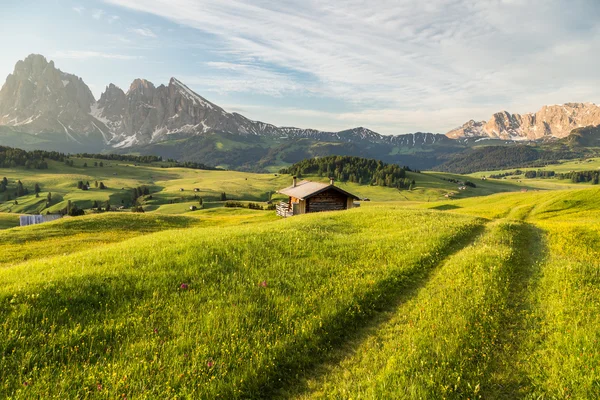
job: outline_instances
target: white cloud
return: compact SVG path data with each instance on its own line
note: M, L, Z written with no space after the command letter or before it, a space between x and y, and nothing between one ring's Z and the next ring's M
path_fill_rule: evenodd
M116 15L111 15L113 16L108 17L108 23L111 24L115 22L120 19L120 17Z
M302 92L310 91L309 87L286 74L261 66L247 63L213 62L205 62L202 76L188 76L181 79L187 83L200 86L204 89L221 94L249 92L279 97L287 93L303 91Z
M156 38L157 36L153 31L147 28L131 28L127 30L130 32L138 35L150 38Z
M235 67L221 66L226 77L222 90L233 91L238 87L251 88L264 85L266 93L278 94L293 90L337 97L364 111L356 114L360 125L385 120L384 132L397 133L400 128L410 126L414 130L440 130L441 124L448 130L470 119L488 119L491 112L506 109L516 112L535 111L551 97L560 97L560 101L600 101L600 94L588 88L598 88L600 80L595 66L599 64L600 32L596 21L600 18L600 3L596 0L491 0L487 1L469 0L349 0L342 2L325 2L317 0L293 0L282 2L260 0L104 0L109 3L157 15L215 36L214 50ZM249 59L268 67L257 70L242 65ZM311 76L307 84L294 77L299 75ZM375 109L385 110L386 114L372 114Z
M77 6L72 8L73 10L74 11L81 15L82 15L85 9L85 7L81 6Z
M136 56L108 53L93 51L84 51L71 50L67 51L59 51L53 54L51 58L64 59L78 59L82 60L85 59L98 58L109 59L126 60L130 60L139 59L140 57Z
M98 9L94 9L92 12L92 18L98 20L100 20L105 14L106 13L102 10Z

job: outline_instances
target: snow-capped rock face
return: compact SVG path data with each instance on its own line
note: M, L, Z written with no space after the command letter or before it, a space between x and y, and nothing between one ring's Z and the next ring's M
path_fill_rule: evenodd
M537 113L521 114L511 114L505 111L494 114L488 122L483 121L479 122L471 121L458 128L447 133L448 137L455 139L465 137L488 137L509 140L534 140L551 137L562 138L568 136L573 129L600 124L600 107L592 103L567 103L563 105L544 106Z
M13 73L9 75L0 93L0 125L6 125L16 127L25 132L37 134L42 133L64 133L68 140L77 142L81 139L89 140L90 136L98 136L102 128L94 125L95 120L89 115L95 100L91 92L85 83L75 75L65 73L56 68L53 62L48 62L42 55L30 55L24 60L17 62Z
M125 148L164 141L171 135L200 135L210 132L220 132L238 135L252 135L294 139L309 138L313 140L411 147L440 143L449 139L442 135L425 133L391 136L382 135L362 127L336 132L329 132L291 127L278 127L267 123L251 120L237 113L230 113L199 95L175 78L171 78L168 85L157 86L144 79L134 79L126 93L114 84L109 84L97 102L86 84L77 76L65 73L55 68L54 63L39 55L32 55L17 63L15 69L0 92L0 125L11 125L29 133L56 133L66 135L67 140L79 143L93 139L104 147Z

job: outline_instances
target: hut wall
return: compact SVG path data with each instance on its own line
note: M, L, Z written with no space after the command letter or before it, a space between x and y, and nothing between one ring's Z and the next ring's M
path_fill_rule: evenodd
M354 207L354 199L351 197L347 197L347 209L350 209Z
M345 195L335 190L329 189L314 196L307 199L306 202L306 213L325 211L344 210L348 208L348 197Z

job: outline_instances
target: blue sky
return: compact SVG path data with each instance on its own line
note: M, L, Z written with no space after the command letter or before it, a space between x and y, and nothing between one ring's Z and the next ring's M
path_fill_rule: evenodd
M420 131L445 132L471 119L488 119L493 112L504 110L523 113L538 110L542 105L569 102L600 102L600 0L354 0L327 2L316 0L245 1L241 0L108 0L86 1L44 0L0 0L2 23L0 27L0 78L12 72L15 62L31 53L40 53L53 60L59 69L81 76L97 97L110 82L126 90L134 78L145 78L158 85L175 76L203 96L229 110L276 125L335 130L363 126L387 135Z

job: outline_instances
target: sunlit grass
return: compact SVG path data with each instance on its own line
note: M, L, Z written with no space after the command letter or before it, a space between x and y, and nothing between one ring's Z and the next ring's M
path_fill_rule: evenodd
M450 244L468 237L480 222L471 218L417 211L367 209L308 216L250 226L214 229L196 228L152 234L109 247L41 261L33 261L0 270L0 353L0 393L21 398L42 397L146 397L257 397L293 378L295 372L309 368L340 339L361 324L401 287L409 287L420 272L444 258Z

